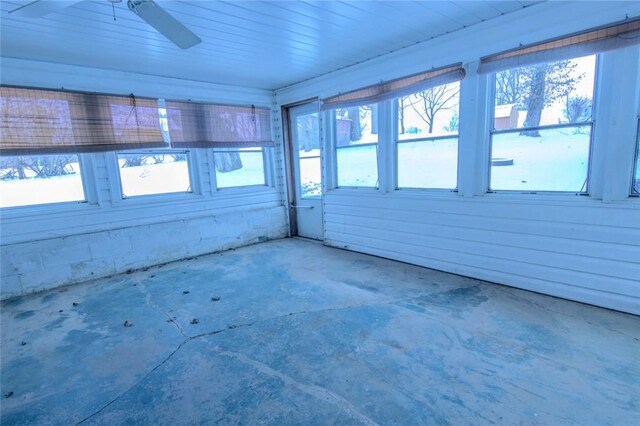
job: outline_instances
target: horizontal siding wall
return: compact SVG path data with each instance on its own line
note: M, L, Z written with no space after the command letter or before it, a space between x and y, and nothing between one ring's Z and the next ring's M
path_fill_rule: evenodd
M136 269L286 236L288 228L281 181L283 174L273 170L282 163L273 160L281 150L278 146L267 153L267 185L216 189L213 155L210 150L201 149L191 150L190 161L193 193L159 195L121 199L116 161L113 153L86 154L81 157L87 202L0 209L0 259L1 263L0 298L4 299ZM2 83L21 86L59 88L175 99L187 99L218 103L247 104L272 107L274 93L267 91L63 65L1 58Z
M277 102L284 104L316 96L322 98L390 79L461 61L467 70L467 77L462 81L460 107L460 139L458 192L395 189L395 160L390 154L396 147L382 131L378 142L380 190L335 188L335 154L327 130L324 134L325 159L324 236L326 245L347 249L636 314L640 314L640 199L628 196L640 98L640 73L639 48L601 54L601 79L596 104L595 128L590 170L589 195L487 193L489 139L485 119L490 109L487 78L476 73L479 58L508 49L640 15L640 4L629 2L546 2L493 20L277 91Z
M638 223L638 209L624 206L604 206L596 201L580 200L575 203L531 204L518 205L491 195L481 199L466 199L453 195L447 199L413 197L402 194L373 194L369 191L330 191L325 198L325 241L328 245L381 256L468 276L630 312L640 313L639 280L640 227Z

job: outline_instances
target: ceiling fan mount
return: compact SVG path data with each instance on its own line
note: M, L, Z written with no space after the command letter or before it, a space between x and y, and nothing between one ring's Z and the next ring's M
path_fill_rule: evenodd
M154 1L152 0L128 0L127 5L129 9L157 31L176 45L182 49L187 49L201 43L201 39ZM55 1L47 0L36 0L9 12L9 13L15 16L30 18L40 18L51 13L57 12L75 3L79 3L79 0L59 0ZM106 0L113 4L122 2L122 0Z

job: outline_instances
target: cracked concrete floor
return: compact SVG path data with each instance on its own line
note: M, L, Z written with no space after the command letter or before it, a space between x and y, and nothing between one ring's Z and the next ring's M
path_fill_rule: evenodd
M640 416L640 317L633 316L360 254L333 249L302 240L280 240L7 301L2 304L1 424L26 424L380 424L633 424Z

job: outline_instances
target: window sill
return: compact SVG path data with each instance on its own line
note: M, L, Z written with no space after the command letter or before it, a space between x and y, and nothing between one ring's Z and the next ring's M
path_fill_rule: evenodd
M378 187L364 186L340 186L329 190L332 191L371 191L380 192L380 190Z
M445 194L451 193L458 194L458 189L454 188L455 189L439 188L419 188L405 187L395 188L394 192L411 193L421 194L422 193Z
M592 207L611 208L609 207L632 208L637 208L640 204L631 197L620 200L610 201L605 201L591 197L587 194L572 193L566 192L548 192L524 193L517 191L500 191L502 192L488 193L468 199L481 199L487 202L497 202L539 205L568 205L586 205Z
M214 194L214 198L216 193L230 193L235 192L240 193L244 193L261 192L267 190L271 190L274 188L265 184L258 184L254 185L237 186L218 188Z
M114 200L113 205L124 205L153 204L170 203L178 201L184 201L195 200L205 198L200 194L196 194L192 192L178 192L176 193L153 194L125 197Z
M635 209L640 208L640 197L628 197L623 200L605 201L587 196L581 196L574 193L552 193L524 194L520 192L506 193L487 193L470 197L466 197L457 192L448 190L419 190L399 189L389 192L380 191L369 188L338 188L327 191L327 196L348 197L381 197L412 200L434 200L465 203L475 203L517 205L546 206L552 207L565 206L577 206L598 208Z
M71 201L67 202L53 203L33 205L8 207L0 208L0 216L4 220L8 220L20 218L24 218L54 214L74 214L101 209L99 205L85 201Z

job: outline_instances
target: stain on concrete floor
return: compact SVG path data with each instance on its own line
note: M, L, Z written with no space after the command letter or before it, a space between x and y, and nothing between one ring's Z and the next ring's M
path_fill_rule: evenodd
M48 424L403 424L631 424L640 417L640 317L633 316L360 254L333 249L300 240L279 240L232 251L7 301L2 304L1 424L5 425Z

